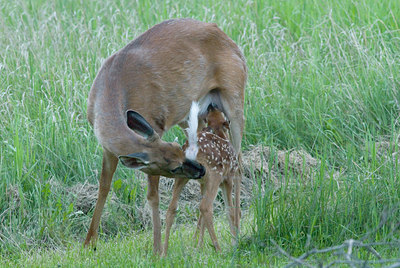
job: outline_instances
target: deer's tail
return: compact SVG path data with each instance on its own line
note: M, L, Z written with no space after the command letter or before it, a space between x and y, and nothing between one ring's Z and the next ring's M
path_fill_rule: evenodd
M188 135L188 143L189 145L186 151L186 158L190 159L191 160L196 160L197 155L198 151L197 138L198 120L198 116L200 111L200 108L198 103L193 101L192 104L189 115L188 123L188 127L187 131Z

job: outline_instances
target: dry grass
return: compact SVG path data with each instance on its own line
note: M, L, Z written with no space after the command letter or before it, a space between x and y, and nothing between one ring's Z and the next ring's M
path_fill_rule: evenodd
M264 182L278 188L285 177L285 165L292 175L310 180L314 170L318 170L320 166L320 162L304 150L278 150L275 148L260 146L252 146L248 151L244 152L243 157L244 175L242 179L241 192L241 201L242 209L246 212L250 206L254 197L254 183L257 176L263 178ZM179 214L177 218L180 222L196 221L198 214L198 208L201 198L199 183L191 179L186 185L181 194L179 202ZM70 199L74 204L75 213L89 214L94 208L97 199L98 185L86 181L83 183L79 183L67 189L70 194ZM170 201L174 180L167 178L162 178L160 181L159 191L160 199L160 216L163 221L165 220L166 210ZM144 206L139 206L135 207L137 220L141 222L143 226L151 226L151 209L146 201ZM114 192L110 190L107 206L128 211L127 204L120 200ZM219 194L214 203L214 210L217 215L224 212L223 197ZM147 180L144 174L138 172L135 177L140 180L139 184L143 189L147 187ZM102 217L102 222L107 222L110 213L106 207ZM141 198L145 199L145 195Z
M281 185L282 180L285 180L285 176L288 172L292 175L299 178L307 180L311 179L314 172L320 168L320 161L310 155L309 153L302 149L298 150L293 149L291 150L278 150L278 149L266 146L256 145L258 146L251 146L249 151L244 152L243 157L245 176L250 179L256 176L263 178L263 180L277 187Z

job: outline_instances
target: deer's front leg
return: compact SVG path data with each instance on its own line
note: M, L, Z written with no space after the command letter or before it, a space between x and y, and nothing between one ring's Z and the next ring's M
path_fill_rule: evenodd
M116 169L118 162L118 158L104 148L103 153L103 159L102 170L99 182L98 198L96 203L95 210L93 214L91 223L87 235L84 245L85 247L89 245L95 246L98 234L98 229L101 216L107 196L109 192L112 180L113 175Z
M157 255L161 254L161 223L159 211L159 182L160 176L153 176L149 175L148 178L148 188L147 199L152 210L153 235L153 243L154 241L153 250L154 254L158 254Z

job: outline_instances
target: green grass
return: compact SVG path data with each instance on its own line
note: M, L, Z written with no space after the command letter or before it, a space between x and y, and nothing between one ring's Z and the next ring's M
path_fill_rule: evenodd
M144 265L155 262L156 266L179 266L204 263L211 254L210 267L231 262L247 265L284 265L288 260L279 254L271 239L296 257L313 247L321 248L339 244L350 238L359 239L369 232L368 241L395 241L399 239L400 203L399 137L400 133L400 2L395 0L381 1L311 1L206 1L74 1L0 1L0 257L6 263L46 265L67 264L76 260L83 265L115 264L123 260ZM279 189L257 178L253 204L249 209L243 227L246 231L238 248L230 248L226 240L221 259L208 248L199 252L178 236L173 237L169 258L159 259L152 256L150 230L138 220L136 208L145 205L145 190L139 182L142 178L127 169L118 168L114 181L118 181L113 190L125 209L108 206L109 221L104 221L98 252L82 251L79 246L85 235L92 214L80 213L75 204L76 196L71 190L76 184L85 182L96 183L101 166L101 149L86 119L86 100L92 82L104 59L154 24L175 17L188 17L215 22L241 47L247 60L249 76L246 92L246 126L243 148L258 144L284 149L303 148L322 162L321 167L313 172L313 178L308 182L288 171ZM398 250L388 247L379 247L385 257L400 257ZM182 130L175 128L164 137L171 141L177 134L183 142ZM189 231L194 225L188 220L185 227ZM182 235L188 238L190 232L185 229ZM360 252L360 257L371 258L368 254Z
M244 252L235 247L234 251L229 245L228 233L226 226L217 221L216 229L220 231L225 239L222 243L222 251L219 255L211 246L211 240L206 240L205 246L201 249L195 248L195 242L192 238L194 229L192 224L183 225L179 225L179 229L172 234L168 257L162 258L154 256L152 252L152 237L151 232L131 232L125 237L116 236L105 242L100 240L95 251L82 248L82 245L75 242L61 249L49 250L38 250L29 253L23 252L19 258L4 264L22 266L48 267L63 266L61 267L78 266L92 267L103 266L144 267L182 267L187 266L202 267L205 265L215 267L231 267L234 265L241 265L245 266L252 262L262 264L266 266L274 266L287 263L276 256L274 257L258 254L257 250L248 251Z

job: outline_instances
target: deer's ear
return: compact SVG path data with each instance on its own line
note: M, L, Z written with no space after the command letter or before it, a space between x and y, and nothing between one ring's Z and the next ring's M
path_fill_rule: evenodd
M128 110L127 113L127 123L128 127L140 135L147 139L151 138L153 137L155 133L153 129L149 123L145 120L143 116L142 116L137 112L132 110Z
M149 163L149 158L147 153L134 153L132 154L119 156L119 158L122 164L128 168L139 169L146 167Z

